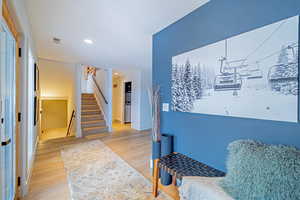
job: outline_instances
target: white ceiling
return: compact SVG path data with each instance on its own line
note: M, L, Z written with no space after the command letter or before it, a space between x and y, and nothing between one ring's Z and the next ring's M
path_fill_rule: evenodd
M25 0L32 29L33 36L39 57L60 61L93 65L101 67L116 68L140 68L151 67L152 39L152 35L207 2L209 0L122 0ZM51 41L53 37L59 37L62 41L60 45L55 44ZM94 40L94 45L87 45L82 41L87 38Z

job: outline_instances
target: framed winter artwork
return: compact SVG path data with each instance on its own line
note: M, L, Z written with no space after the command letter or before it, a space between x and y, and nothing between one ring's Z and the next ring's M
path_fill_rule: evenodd
M298 122L298 64L299 24L299 16L295 16L230 38L213 44L172 57L172 107L173 111L187 112L240 117L279 121Z

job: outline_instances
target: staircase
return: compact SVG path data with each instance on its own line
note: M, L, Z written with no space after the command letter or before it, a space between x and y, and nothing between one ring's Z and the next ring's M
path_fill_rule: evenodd
M82 103L81 108L81 119L82 135L84 136L101 133L106 132L108 132L108 128L106 125L103 114L102 114L100 109L95 98L94 94L89 94L83 93L81 99Z

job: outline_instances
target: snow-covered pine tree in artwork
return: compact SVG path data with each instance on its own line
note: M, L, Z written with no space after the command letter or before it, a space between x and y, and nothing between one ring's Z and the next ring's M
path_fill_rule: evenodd
M175 111L184 111L184 107L182 103L184 96L185 92L184 87L182 80L182 73L183 67L176 64L172 66L172 109Z
M180 81L179 72L179 68L177 64L174 64L172 68L172 100L172 108L174 111L178 111L178 105L180 101L181 92L180 89Z
M196 101L197 100L201 99L202 95L202 83L201 68L199 63L197 66L193 67L193 88L195 96Z
M298 51L291 45L287 46L282 46L278 59L274 72L272 73L270 78L271 86L272 90L287 95L297 95L298 93Z
M185 112L188 112L192 110L193 108L193 103L195 99L195 94L193 90L193 81L192 68L190 63L188 59L184 67L183 81L184 87L184 93L183 105Z
M213 87L215 76L215 75L214 71L212 67L208 67L205 65L204 64L201 68L200 72L202 75L202 88L205 89L212 89Z
M195 100L201 98L201 78L200 74L201 72L198 68L193 68L188 60L187 60L185 65L181 65L179 66L176 64L172 66L172 109L175 111L189 112L193 109L193 105Z

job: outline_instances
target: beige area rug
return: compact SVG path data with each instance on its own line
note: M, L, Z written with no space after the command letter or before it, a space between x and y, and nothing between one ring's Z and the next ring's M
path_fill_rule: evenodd
M154 199L151 193L152 189L152 185L148 179L147 179L123 160L108 147L105 144L98 140L94 140L89 142L66 146L61 152L68 178L69 185L70 185L72 200L150 200ZM170 200L172 199L162 192L157 199L160 200Z

